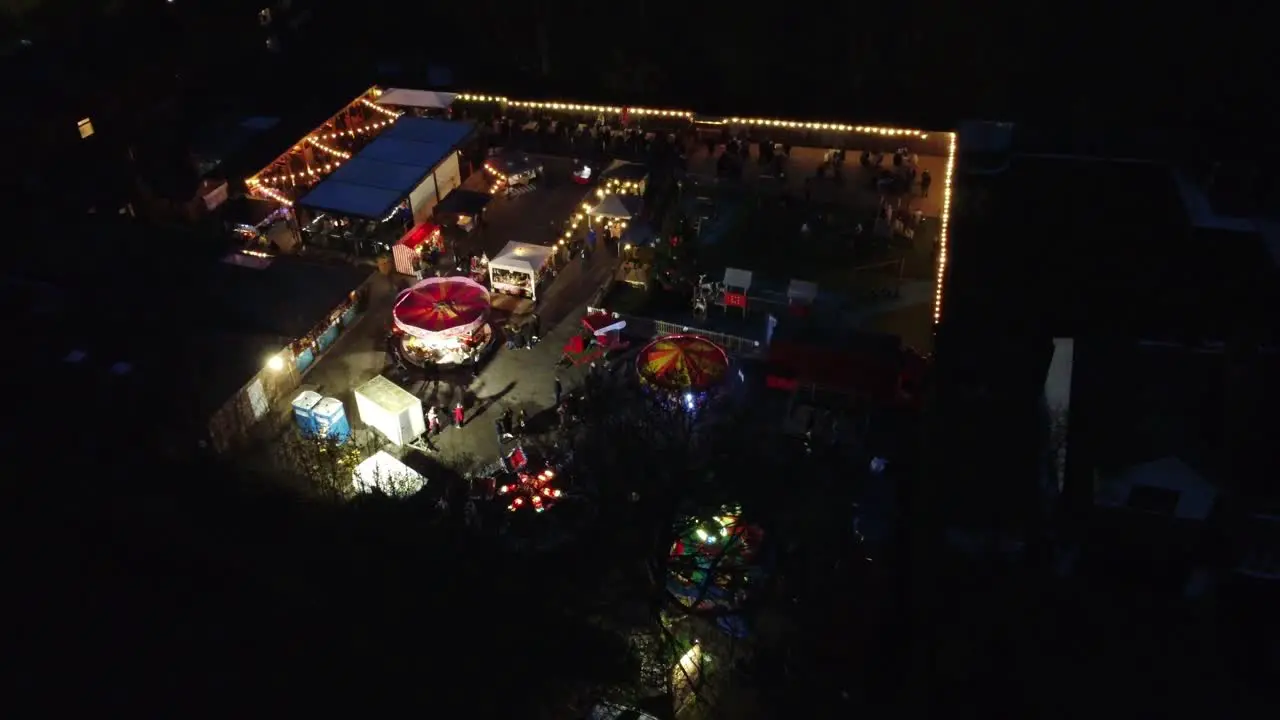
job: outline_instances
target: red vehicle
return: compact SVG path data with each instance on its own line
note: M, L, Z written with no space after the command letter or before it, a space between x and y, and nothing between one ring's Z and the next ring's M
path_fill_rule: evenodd
M621 338L621 330L627 326L625 320L617 320L611 315L602 311L585 316L582 320L583 330L569 339L563 349L564 353L560 364L582 365L604 358L609 352L626 348L631 344Z

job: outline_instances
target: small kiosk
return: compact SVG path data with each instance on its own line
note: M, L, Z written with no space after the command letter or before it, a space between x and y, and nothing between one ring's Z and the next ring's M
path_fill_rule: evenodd
M408 275L418 275L424 267L432 262L433 256L437 257L445 251L441 228L429 222L423 222L415 227L402 237L392 249L395 271Z
M538 285L545 277L555 251L554 247L515 242L509 242L497 256L489 261L488 265L491 287L494 291L525 298L536 300Z
M644 196L647 188L648 171L645 165L616 160L601 175L603 189L608 193L636 196Z

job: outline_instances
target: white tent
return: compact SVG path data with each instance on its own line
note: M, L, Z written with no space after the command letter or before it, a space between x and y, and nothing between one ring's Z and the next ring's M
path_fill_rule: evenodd
M549 262L555 251L554 247L523 243L513 241L508 243L497 256L489 261L490 282L493 290L536 298L536 287L541 271ZM513 273L521 277L510 277Z
M392 88L383 93L377 100L378 105L384 105L433 109L444 109L450 107L456 98L456 94L450 93L421 90Z
M790 302L806 305L812 304L815 301L818 294L818 285L812 282L794 279L792 279L789 284L787 292L787 297Z
M590 214L594 217L623 220L628 220L634 217L639 211L638 203L632 198L620 196L616 194L608 194L597 205L590 210Z
M723 284L728 288L745 291L750 289L752 283L753 275L751 271L734 268L726 268L723 281Z
M380 450L372 456L361 462L356 468L353 474L353 480L356 490L362 492L371 492L378 491L394 497L405 497L419 492L428 482L422 475L388 453Z

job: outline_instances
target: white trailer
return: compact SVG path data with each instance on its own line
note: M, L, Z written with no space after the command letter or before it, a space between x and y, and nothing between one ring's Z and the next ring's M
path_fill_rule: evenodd
M393 443L399 446L409 445L427 431L421 400L384 377L379 375L354 390L358 413L365 424L377 430Z

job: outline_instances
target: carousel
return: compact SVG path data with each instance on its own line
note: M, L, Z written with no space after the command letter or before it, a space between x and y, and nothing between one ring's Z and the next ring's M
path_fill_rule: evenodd
M736 612L762 577L759 555L763 534L759 528L742 520L740 508L726 505L711 517L688 518L680 524L668 558L667 591L677 607L685 612L714 615L721 629L735 636L746 635L746 629Z
M642 384L658 394L659 398L694 413L705 404L710 392L724 380L728 372L729 360L724 350L703 336L677 334L658 338L642 349L637 356L637 370Z
M446 366L469 363L478 360L494 345L496 335L489 321L490 301L489 291L475 281L461 277L433 277L421 281L399 294L393 309L394 330L399 336L399 349L404 361L420 367L429 365Z

